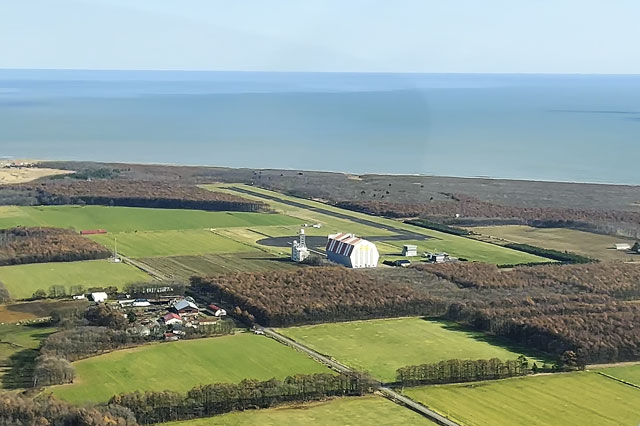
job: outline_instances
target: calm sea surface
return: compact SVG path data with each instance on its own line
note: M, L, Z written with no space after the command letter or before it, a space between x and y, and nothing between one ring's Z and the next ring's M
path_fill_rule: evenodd
M493 75L256 73L228 72L139 72L0 70L0 157L172 163L261 168L295 168L336 171L502 177L507 178L640 184L640 76Z

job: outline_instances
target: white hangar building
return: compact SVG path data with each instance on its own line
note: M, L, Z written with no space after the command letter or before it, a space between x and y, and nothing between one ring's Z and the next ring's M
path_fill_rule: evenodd
M340 234L329 235L326 247L326 253L329 260L351 268L372 268L376 267L379 259L379 253L375 244L363 239L357 237L353 234L339 233Z

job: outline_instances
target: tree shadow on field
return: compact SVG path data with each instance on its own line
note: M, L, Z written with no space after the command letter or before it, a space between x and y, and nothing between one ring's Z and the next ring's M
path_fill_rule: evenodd
M25 349L20 351L19 351L10 356L5 365L6 370L5 371L1 378L2 387L5 389L16 389L32 387L32 378L35 365L35 361L39 354L39 351L35 349Z
M467 338L471 339L505 349L518 354L523 354L529 361L531 366L535 362L543 362L553 364L555 357L547 353L524 346L504 337L498 336L450 321L423 317L422 320L430 322L436 322L442 325L444 330L460 333L464 333Z

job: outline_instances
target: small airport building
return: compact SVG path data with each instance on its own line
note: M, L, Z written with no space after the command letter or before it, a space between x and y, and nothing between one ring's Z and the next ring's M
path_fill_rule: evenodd
M417 249L418 249L416 245L404 245L402 251L402 256L409 257L413 257L417 256Z
M351 268L376 268L379 258L379 254L376 245L364 239L356 237L354 234L340 233L327 236L329 237L325 248L328 260L345 266Z

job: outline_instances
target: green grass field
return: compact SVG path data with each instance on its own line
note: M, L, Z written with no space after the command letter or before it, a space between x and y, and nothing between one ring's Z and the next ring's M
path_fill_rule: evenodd
M283 334L322 353L326 354L347 365L368 372L382 381L395 381L397 369L404 366L436 362L451 359L481 359L498 358L504 360L515 359L521 354L515 350L500 345L503 341L489 338L481 333L463 329L452 323L424 320L420 318L400 318L314 325L279 329Z
M333 232L352 232L365 238L373 236L386 236L395 234L384 227L391 227L420 234L425 236L425 240L417 241L396 241L390 240L381 244L382 260L388 259L394 260L402 257L388 256L383 256L400 252L403 244L415 244L419 246L420 251L445 251L453 256L465 258L469 260L499 264L508 264L546 262L548 259L468 238L456 236L411 225L399 221L338 208L324 203L293 197L260 188L238 184L230 185L219 185L204 185L202 188L238 194L224 187L233 187L250 190L256 193L273 196L285 201L293 201L311 208L318 208L348 216L355 219L363 219L377 223L381 227L374 227L343 219L335 218L326 214L246 194L242 194L243 197L265 201L275 210L281 213L301 218L310 223L320 222L324 227L319 230L309 229L309 235L326 235Z
M48 263L7 266L0 267L0 280L8 290L14 299L22 299L31 297L36 290L41 289L47 291L53 285L64 285L67 289L73 285L82 285L86 288L94 286L104 287L112 285L120 287L130 283L148 281L152 280L149 276L135 267L121 263L111 263L106 260Z
M145 258L137 259L145 264L171 278L187 280L194 275L211 275L238 272L258 272L297 268L295 263L290 262L288 258L276 257L258 251L227 254L207 254L195 256L180 256Z
M632 255L613 249L616 243L628 242L633 246L634 240L562 228L536 228L518 225L500 226L469 228L478 233L506 240L510 242L522 243L555 250L572 252L601 260L623 261L634 260L640 260L640 256Z
M630 366L622 366L605 368L598 370L603 373L636 385L640 387L640 365L634 365Z
M0 324L0 389L12 389L30 386L31 382L34 360L37 355L36 349L38 349L42 340L55 331L55 328L48 327L16 325L14 324Z
M550 425L577 426L640 425L640 389L625 385L592 372L578 372L574 373L507 379L498 381L410 388L405 388L405 393L410 397L449 417L462 425L495 426L535 426Z
M188 421L163 423L163 426L252 426L256 425L265 426L292 426L307 425L336 426L368 426L372 425L385 426L403 425L408 426L430 424L423 417L382 397L368 396L359 398L342 398L304 404L226 414L210 418L192 420Z
M295 225L301 220L278 214L253 213L241 212L211 212L196 210L162 209L95 206L46 206L32 207L0 206L0 228L6 228L16 226L49 226L67 228L73 228L77 230L103 228L110 232L193 229L239 227L285 225Z
M258 251L257 249L228 238L218 235L208 230L174 230L172 231L159 231L135 232L90 236L93 240L110 248L114 247L114 238L117 238L118 252L126 256L135 258L140 257L174 256L183 255L194 255L212 253L228 253Z
M107 401L112 395L127 392L151 390L156 391L168 390L184 392L199 384L205 384L221 382L238 382L246 378L265 380L275 377L280 379L299 373L309 373L331 372L327 368L298 352L265 337L246 333L237 335L149 345L115 352L75 362L76 378L74 384L52 387L53 393L63 399L76 403Z

